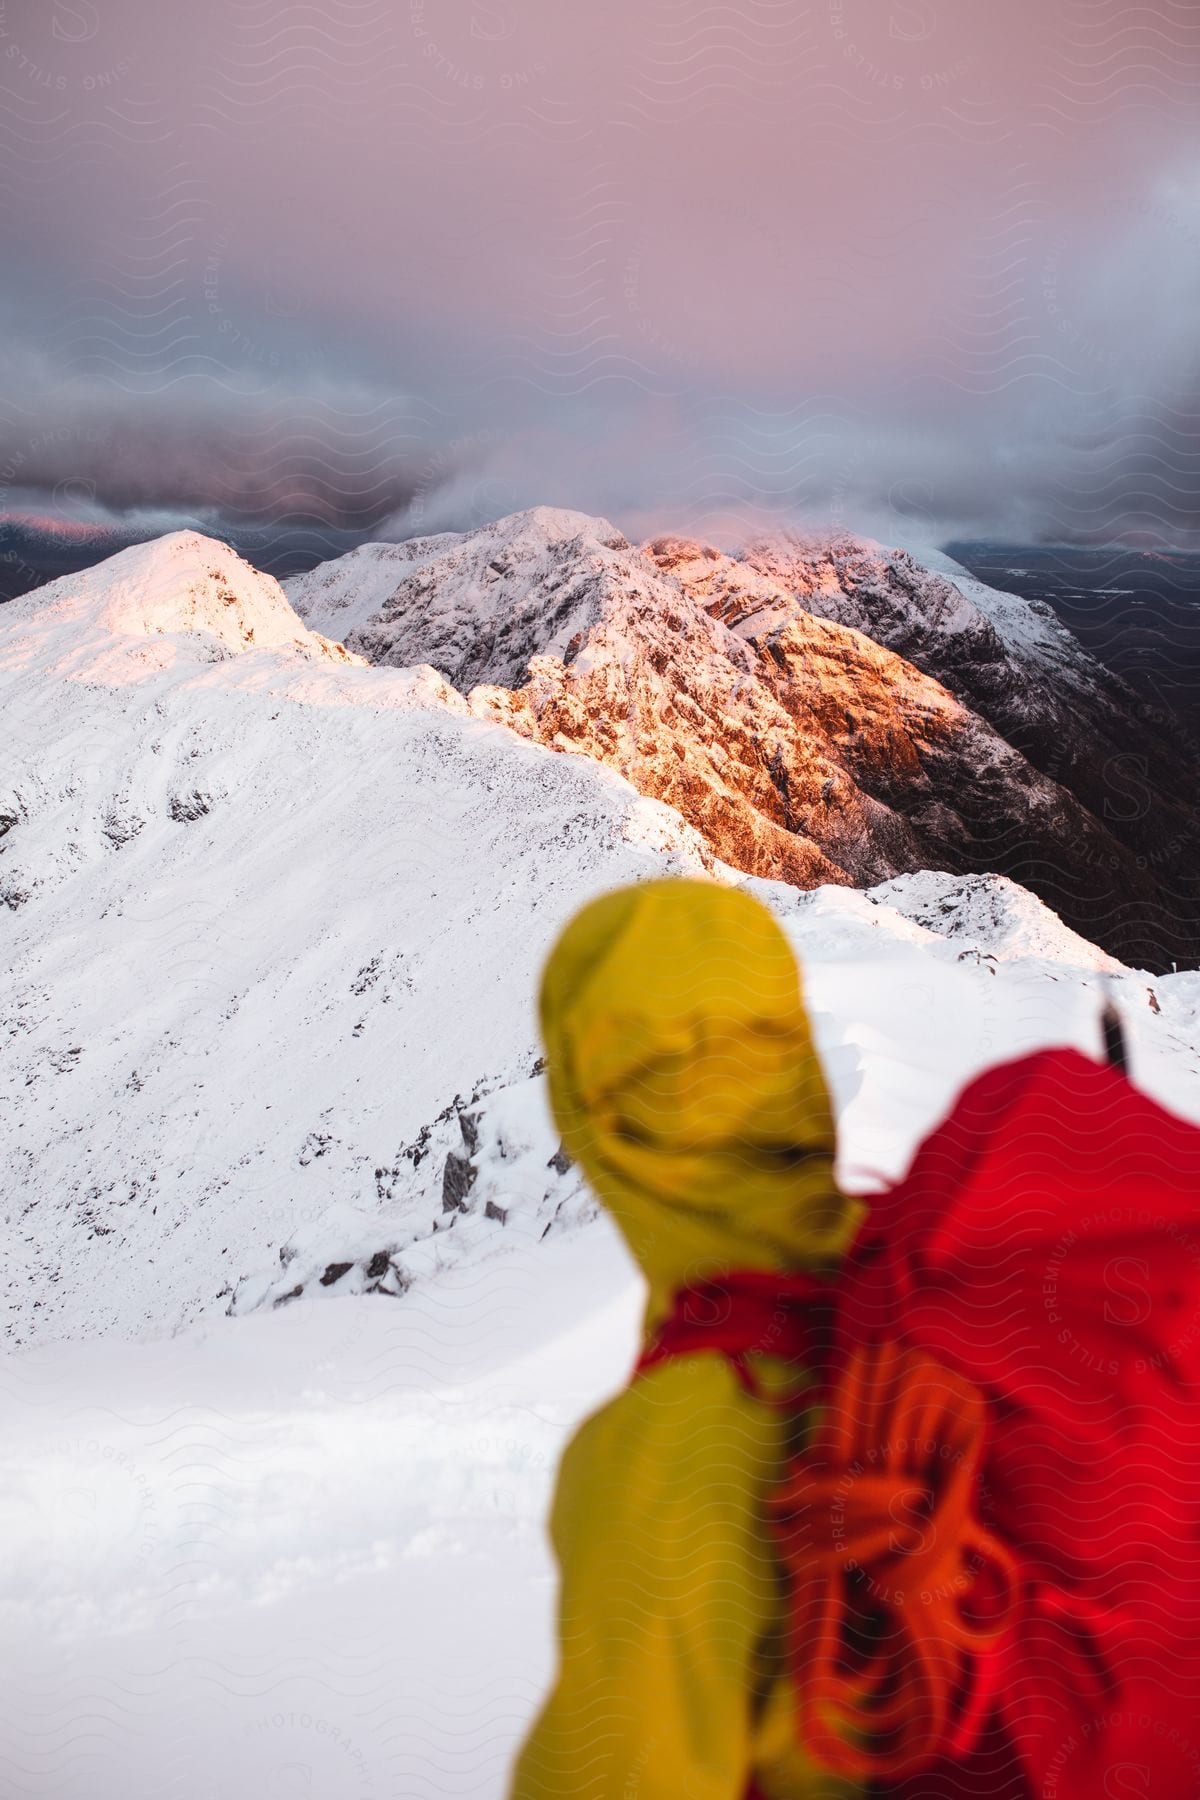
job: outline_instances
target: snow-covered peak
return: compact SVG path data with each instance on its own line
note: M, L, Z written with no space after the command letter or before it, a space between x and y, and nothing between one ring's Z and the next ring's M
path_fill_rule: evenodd
M971 953L996 961L1027 959L1079 969L1116 974L1123 965L1072 930L1035 895L1007 877L991 874L956 876L936 871L922 871L903 875L870 889L870 899L937 937L965 945Z
M630 548L628 539L606 518L576 510L540 505L508 515L482 528L485 533L493 533L509 542L538 538L550 542L562 542L574 540L593 541L607 548L626 549Z
M599 618L605 596L646 586L652 575L641 555L609 521L572 511L537 506L463 534L440 534L396 544L369 545L287 582L287 592L298 614L314 628L337 637L378 665L399 667L427 660L464 690L482 679L512 686L522 682L531 654L563 654L573 637L584 635Z
M8 604L0 618L0 664L11 667L37 666L79 676L127 681L178 662L211 663L253 651L284 651L308 660L349 661L348 652L304 627L277 581L253 568L225 544L189 529L127 548L81 573L67 575Z

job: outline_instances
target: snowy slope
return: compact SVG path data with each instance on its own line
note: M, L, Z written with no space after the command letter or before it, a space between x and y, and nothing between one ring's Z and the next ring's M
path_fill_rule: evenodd
M303 1219L339 1199L370 1205L382 1169L461 1091L526 1073L535 1056L531 1006L538 960L558 920L597 888L670 867L703 869L708 853L683 823L589 762L550 755L476 719L433 671L375 671L323 653L293 617L287 647L133 662L124 633L105 636L106 600L70 607L51 589L51 617L26 600L0 634L0 698L11 732L5 763L0 875L10 971L0 1014L5 1049L1 1122L10 1325L21 1338L169 1329L201 1310L224 1310L222 1292ZM144 581L153 589L164 571L142 548ZM193 613L185 591L179 633Z
M388 1301L335 1284L246 1318L215 1318L164 1343L53 1344L7 1360L0 1389L3 1471L0 1481L0 1642L12 1668L0 1717L0 1749L21 1799L118 1800L146 1791L180 1800L252 1800L296 1794L503 1800L509 1763L552 1670L554 1583L543 1526L558 1455L572 1427L624 1379L634 1352L642 1286L604 1217L547 1236L517 1194L516 1216L466 1257ZM1095 1050L1103 960L1015 889L916 877L874 896L829 888L808 895L753 884L778 907L802 955L823 1057L838 1098L846 1174L862 1187L897 1166L961 1080L990 1059L1064 1038ZM1140 1081L1180 1107L1199 1113L1200 979L1117 977ZM480 1178L494 1195L503 1165L485 1128ZM533 1160L510 1113L512 1166L528 1172ZM323 1256L345 1244L332 1229Z
M1200 1119L1200 975L1155 978L1129 970L1070 931L1034 897L1002 877L904 876L862 893L833 886L803 892L717 868L720 877L743 883L777 912L797 948L841 1122L841 1172L847 1186L866 1189L901 1173L916 1142L970 1075L997 1060L1060 1041L1100 1054L1099 1015L1107 999L1116 1004L1125 1024L1139 1081L1177 1111ZM367 1209L337 1205L301 1226L238 1285L229 1310L237 1314L366 1291L405 1295L448 1268L508 1253L513 1241L536 1243L544 1231L589 1225L596 1211L576 1171L563 1163L540 1076L533 1074L465 1096L422 1136L417 1163L403 1156L377 1175L377 1201Z
M299 616L313 628L342 641L378 615L401 582L442 550L455 544L454 533L394 543L366 543L340 557L320 564L310 571L285 579L284 590Z
M951 666L972 656L981 661L1006 660L1027 671L1062 677L1087 690L1103 680L1103 671L1044 603L986 587L938 550L922 547L918 555L851 533L826 536L775 537L752 542L737 560L803 598L814 611L849 624L909 655L922 649L928 658Z
M170 668L176 661L217 662L250 650L286 650L295 658L342 663L352 660L340 643L327 641L302 626L278 582L251 567L226 545L189 530L128 548L92 568L59 579L9 603L4 612L4 667L88 678L135 681L153 670Z
M401 1800L502 1800L509 1761L552 1668L552 1578L541 1521L564 1433L625 1377L640 1295L612 1233L600 1226L514 1255L499 1270L454 1272L400 1304L360 1298L195 1330L166 1344L60 1345L9 1360L0 1392L0 1647L7 1669L0 1719L0 1764L10 1800Z

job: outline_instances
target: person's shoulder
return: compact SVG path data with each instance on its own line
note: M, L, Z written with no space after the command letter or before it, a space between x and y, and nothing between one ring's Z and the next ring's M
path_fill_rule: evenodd
M685 1446L694 1449L699 1441L725 1440L746 1430L748 1412L759 1410L744 1391L726 1358L706 1352L675 1356L631 1376L627 1385L580 1425L564 1455L564 1471L570 1461L596 1459L629 1467L657 1458L665 1449L677 1455Z

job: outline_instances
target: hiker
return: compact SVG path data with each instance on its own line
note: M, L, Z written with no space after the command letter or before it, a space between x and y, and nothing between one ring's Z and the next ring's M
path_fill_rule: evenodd
M788 941L767 910L738 889L667 880L603 896L567 926L545 970L541 1004L551 1101L565 1143L618 1223L649 1284L642 1353L630 1385L579 1429L563 1457L551 1525L560 1571L558 1679L518 1758L511 1800L826 1800L865 1792L948 1800L1086 1800L1110 1790L1181 1800L1200 1791L1200 1515L1195 1383L1200 1376L1200 1133L1157 1108L1118 1073L1070 1051L1048 1051L983 1075L919 1152L906 1179L866 1207L836 1187L833 1120ZM1102 1303L1106 1280L1126 1309Z

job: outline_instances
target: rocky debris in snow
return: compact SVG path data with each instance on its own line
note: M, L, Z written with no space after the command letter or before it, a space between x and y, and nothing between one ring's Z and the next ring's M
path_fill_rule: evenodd
M168 809L169 817L174 821L182 823L193 822L207 815L211 809L211 800L209 796L195 789L174 794L169 798Z
M324 1131L314 1131L309 1133L301 1147L298 1160L301 1167L308 1167L313 1161L328 1155L335 1141L331 1133Z
M1114 972L1122 966L1113 958L1064 925L1061 919L1027 890L1007 878L994 875L955 877L925 870L884 883L871 890L868 897L874 905L891 908L950 944L968 937L972 942L971 953L994 961L1033 957L1047 963L1061 963L1075 968Z
M382 956L376 956L360 969L350 987L350 992L355 995L360 996L366 993L377 981L381 972Z
M444 1166L442 1188L442 1209L444 1213L467 1211L467 1197L476 1179L477 1171L469 1159L451 1150L447 1155Z
M120 847L134 840L144 829L147 821L143 815L130 808L116 805L107 812L102 823L102 833L114 846Z
M539 1238L549 1228L580 1224L595 1214L595 1203L558 1143L545 1101L543 1073L504 1082L491 1080L475 1084L469 1101L458 1095L396 1155L393 1169L376 1171L377 1193L388 1175L387 1204L372 1210L337 1205L295 1233L278 1252L282 1274L269 1271L237 1282L227 1310L239 1315L323 1289L344 1293L374 1292L397 1295L438 1268L503 1247L504 1234L522 1230Z

